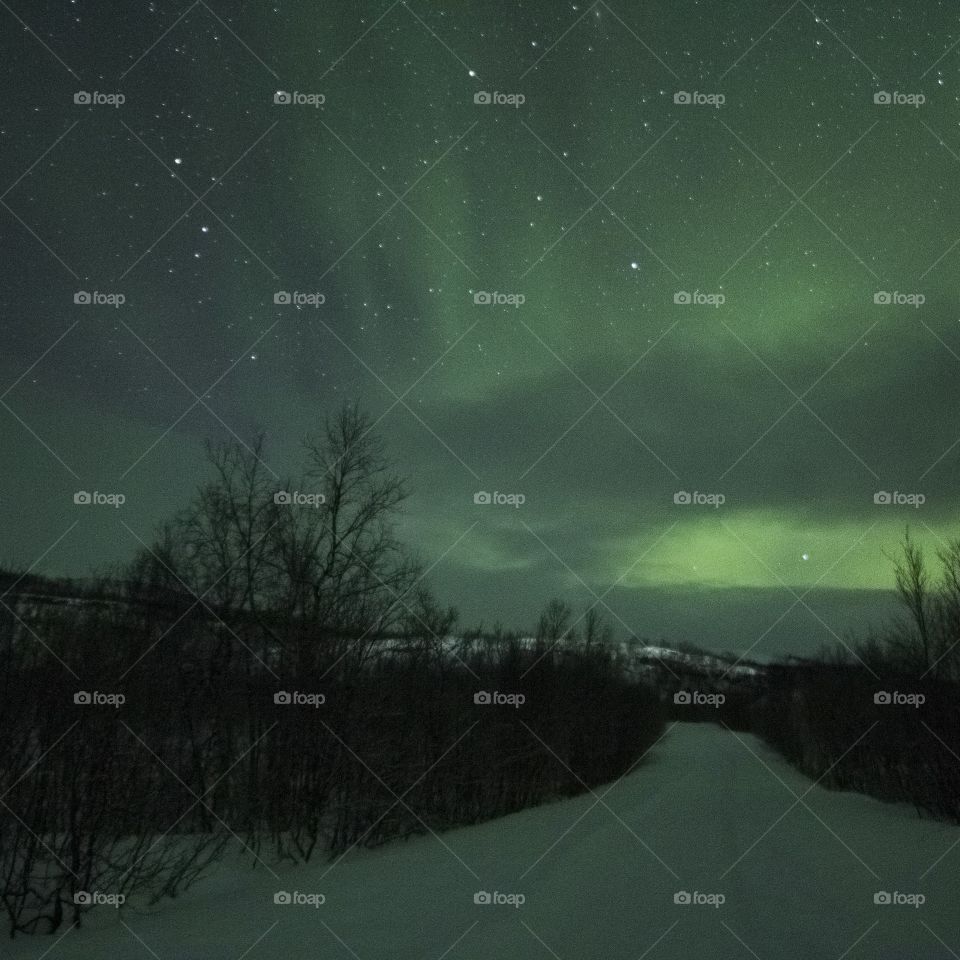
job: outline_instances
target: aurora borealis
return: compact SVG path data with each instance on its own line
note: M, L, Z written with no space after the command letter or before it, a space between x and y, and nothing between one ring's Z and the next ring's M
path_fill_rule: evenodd
M602 605L616 629L766 653L815 647L880 614L893 581L889 553L907 525L930 552L957 530L960 378L960 14L951 3L757 3L337 2L222 5L14 4L2 11L5 92L0 120L0 324L3 562L66 575L128 556L202 479L202 440L267 433L271 467L285 473L298 440L343 400L361 400L411 485L401 533L422 555L431 585L466 621L528 626L549 597ZM122 509L75 508L76 489L124 492ZM124 294L122 306L74 304L77 290ZM322 293L320 306L275 304L277 291ZM474 504L477 490L524 495L523 505ZM77 91L124 94L122 105L74 103ZM879 491L924 495L922 506L874 503ZM681 491L724 495L722 505L674 503ZM322 105L274 103L277 90L324 97ZM683 92L723 96L722 105L675 102ZM477 293L495 292L523 303L475 303ZM915 102L874 102L886 92L924 97Z

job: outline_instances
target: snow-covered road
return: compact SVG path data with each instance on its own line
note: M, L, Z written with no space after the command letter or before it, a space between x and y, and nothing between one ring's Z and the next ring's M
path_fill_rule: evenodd
M824 958L937 960L960 956L960 828L918 819L909 808L815 787L755 739L709 725L673 726L637 771L611 787L485 824L348 856L339 863L320 862L297 868L221 869L183 896L151 913L98 909L83 929L49 937L17 938L0 956L57 960L96 958L122 960L359 958L363 960L551 960L669 960L701 957L713 960L820 960ZM325 897L323 904L274 904L277 891ZM477 905L479 890L508 902ZM879 891L906 902L874 903ZM705 902L674 903L680 891Z

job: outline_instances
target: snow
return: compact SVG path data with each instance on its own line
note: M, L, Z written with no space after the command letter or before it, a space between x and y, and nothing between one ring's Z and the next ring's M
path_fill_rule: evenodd
M626 655L640 661L653 661L693 667L703 672L713 671L742 676L759 676L763 671L750 663L742 663L705 653L691 653L660 646L644 645L632 651L628 649Z
M213 876L151 912L101 908L88 915L84 928L53 937L17 937L2 953L13 960L37 959L49 948L52 960L202 958L206 960L332 958L411 960L550 960L640 960L673 960L708 957L712 960L818 960L822 958L944 960L960 951L960 828L918 819L911 809L821 788L793 770L755 738L710 725L675 724L634 773L595 792L475 826L299 867L221 865ZM324 894L321 906L274 905L275 891ZM923 906L874 905L877 891L926 895ZM525 897L523 905L475 905L474 894L481 890ZM721 906L674 904L677 891L724 895Z

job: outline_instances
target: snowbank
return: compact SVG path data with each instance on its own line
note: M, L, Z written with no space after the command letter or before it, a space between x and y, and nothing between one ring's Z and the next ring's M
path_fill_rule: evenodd
M669 960L708 957L712 960L778 960L947 958L960 953L960 829L917 818L910 809L815 787L751 737L704 725L675 725L634 774L593 794L520 813L501 820L299 868L222 866L206 882L149 914L98 908L83 929L54 938L18 938L3 951L12 960L36 960L49 949L52 960L137 960L187 957L205 960L332 958L411 960L513 960L557 957L561 960ZM880 892L895 900L922 894L926 902L874 903ZM300 902L274 903L279 891ZM489 893L489 903L474 903L479 892Z

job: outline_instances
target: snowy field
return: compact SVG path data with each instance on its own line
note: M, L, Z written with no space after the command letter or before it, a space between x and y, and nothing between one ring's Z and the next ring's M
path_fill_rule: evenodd
M823 790L795 772L754 738L706 725L678 725L655 746L643 767L622 781L589 794L476 826L302 867L260 865L254 870L224 865L178 900L165 902L152 912L102 907L90 914L83 929L46 937L20 937L0 950L0 958L62 960L240 960L322 958L373 960L550 960L691 960L794 960L841 958L880 960L942 960L960 955L960 828L918 819L908 807L886 805L866 797ZM310 903L275 904L278 891L286 892ZM475 904L478 891L487 892L503 903ZM904 902L874 903L878 892ZM674 903L681 891L697 902Z

